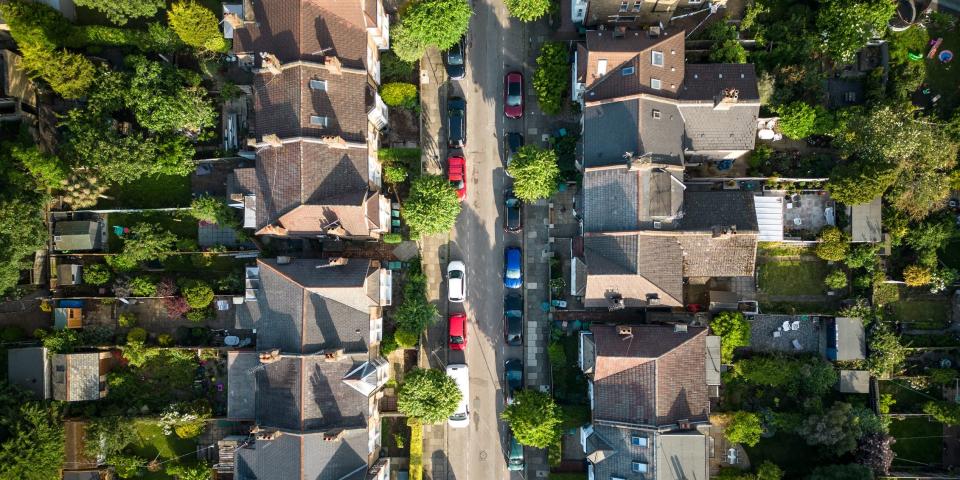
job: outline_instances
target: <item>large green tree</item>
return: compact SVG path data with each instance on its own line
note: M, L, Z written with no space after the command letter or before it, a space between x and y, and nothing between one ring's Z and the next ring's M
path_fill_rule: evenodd
M112 22L118 25L124 25L131 19L149 17L153 16L166 5L164 0L75 0L75 5L90 8L100 11Z
M777 388L791 395L799 395L820 396L831 390L837 382L837 373L832 364L816 357L794 358L777 355L771 356L756 356L740 360L736 364L736 371L738 376L748 383L756 385Z
M29 400L23 393L13 389L5 381L0 386L0 455L0 479L47 480L59 477L64 455L64 435L61 414L56 405L46 406L39 402Z
M472 11L469 1L464 0L417 0L406 5L401 11L399 24L393 29L392 38L393 49L397 56L408 62L418 62L427 48L434 47L440 50L445 50L454 45L467 31Z
M710 321L710 327L713 333L721 337L721 358L723 363L728 364L732 362L735 348L749 346L751 334L750 325L743 314L739 312L720 312Z
M0 295L7 293L19 283L20 270L26 268L33 264L31 257L35 251L43 247L47 238L47 229L44 223L44 207L49 198L42 190L46 182L29 173L29 168L22 161L21 155L29 148L35 151L35 147L26 147L30 144L29 135L23 134L19 140L0 143Z
M551 5L551 0L506 0L506 5L508 10L512 16L517 18L522 21L527 22L536 20L544 16L549 12Z
M867 360L867 368L876 376L880 378L887 378L892 375L899 373L906 359L907 353L904 346L900 342L899 337L888 325L880 323L874 326L871 330L869 338L870 353Z
M173 233L154 224L144 223L138 223L131 228L130 233L124 241L121 252L112 259L114 268L127 269L133 269L138 263L153 260L164 260L174 251L177 238Z
M896 3L889 0L820 0L816 22L822 41L822 49L835 60L845 62L852 60L855 54L866 45L867 41L876 36L882 36L896 8Z
M514 193L517 198L526 202L531 202L550 197L557 189L560 173L556 151L552 149L544 149L534 145L525 145L516 152L507 170L509 174L514 180Z
M435 424L445 421L456 409L462 398L462 394L453 379L440 370L434 369L418 369L405 375L403 382L398 393L398 410L406 415L426 424Z
M569 72L570 64L566 44L562 42L547 42L542 45L540 54L537 58L537 68L534 73L532 85L537 95L537 103L542 111L550 115L556 115L562 112L565 101L565 95L569 87L570 76Z
M167 13L170 26L184 43L198 49L211 52L223 52L227 50L228 46L219 28L219 21L211 10L191 0L186 1L180 1L171 5Z
M747 52L741 44L739 40L739 32L736 26L728 22L729 18L725 17L722 21L715 22L708 27L704 32L703 36L707 39L714 41L710 48L709 61L713 63L738 63L742 64L747 62Z
M829 448L838 455L848 453L856 449L859 438L867 433L861 417L851 404L843 402L835 402L831 407L822 413L809 414L799 428L799 432L810 445L822 445Z
M412 181L409 195L400 212L410 228L412 236L439 234L448 232L452 229L461 210L461 205L453 188L445 178L435 175L424 175Z
M129 89L124 96L127 106L135 113L138 123L151 132L184 132L194 134L214 126L217 118L217 113L208 97L205 89L197 85L188 84L182 71L159 62L151 61L142 56L128 56L124 62L131 67L133 71L130 77Z
M724 430L724 434L730 442L743 444L749 447L755 446L760 440L763 430L760 418L758 414L751 412L743 411L739 411L732 414Z
M513 403L507 406L501 416L508 424L515 437L520 444L538 448L546 448L555 443L562 435L561 426L563 419L562 411L553 398L548 394L537 390L523 389L515 394Z

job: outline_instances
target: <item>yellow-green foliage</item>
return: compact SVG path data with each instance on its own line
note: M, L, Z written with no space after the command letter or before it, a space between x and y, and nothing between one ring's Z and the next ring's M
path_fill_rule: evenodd
M411 480L422 480L423 476L423 426L418 422L412 419L408 419L408 425L411 431L410 438L410 450L409 473Z

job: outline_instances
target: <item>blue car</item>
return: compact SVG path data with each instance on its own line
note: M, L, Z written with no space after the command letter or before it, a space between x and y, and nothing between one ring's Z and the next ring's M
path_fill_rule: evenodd
M505 261L504 284L506 288L513 289L520 288L522 284L522 270L521 272L522 256L521 249L517 247L510 247L505 250Z

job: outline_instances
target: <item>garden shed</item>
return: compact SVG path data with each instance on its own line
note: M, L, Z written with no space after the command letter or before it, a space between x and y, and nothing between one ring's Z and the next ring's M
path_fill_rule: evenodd
M858 318L846 317L839 317L827 322L827 342L826 355L829 360L836 361L862 360L866 358L866 349L865 332L862 320Z
M31 347L27 348L17 348L8 350L7 359L8 380L12 384L31 392L40 399L49 399L51 395L50 374L50 364L47 349L43 347Z
M882 241L882 208L881 197L878 197L868 203L862 204L852 206L850 214L851 220L851 242L857 242L876 243Z
M859 370L840 370L839 379L839 389L841 393L848 393L869 394L870 375L869 371Z
M98 234L99 228L99 223L92 221L57 221L54 227L54 249L59 251L86 250L93 250L99 248Z

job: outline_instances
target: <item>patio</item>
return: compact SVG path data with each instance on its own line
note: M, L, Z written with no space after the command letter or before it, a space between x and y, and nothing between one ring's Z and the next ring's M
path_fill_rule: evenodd
M791 194L784 192L784 234L789 237L803 237L804 233L816 234L826 226L835 224L835 203L826 192Z
M796 353L806 352L823 355L825 352L826 338L821 317L805 315L757 315L750 317L751 333L750 349L762 352L773 352Z

